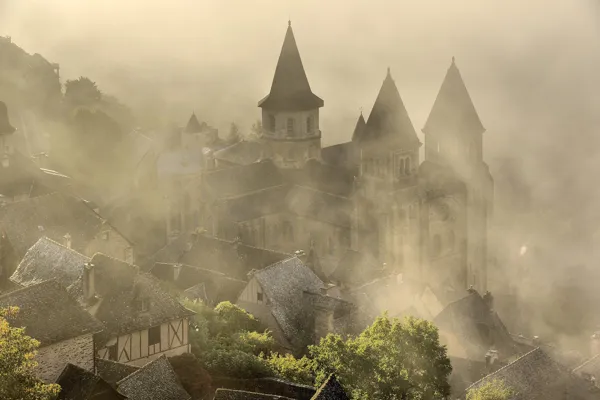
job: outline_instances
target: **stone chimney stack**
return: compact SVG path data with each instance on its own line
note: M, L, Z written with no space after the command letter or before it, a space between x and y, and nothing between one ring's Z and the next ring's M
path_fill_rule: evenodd
M592 357L597 355L600 354L600 331L594 333L591 337L591 349L590 347Z
M181 271L182 267L182 265L180 264L174 264L173 267L173 281L177 281Z
M89 304L93 303L96 295L95 284L95 268L94 264L90 263L85 263L83 271L83 294L85 302Z
M491 349L485 354L486 370L489 374L493 371L497 360L498 360L498 354L496 350Z

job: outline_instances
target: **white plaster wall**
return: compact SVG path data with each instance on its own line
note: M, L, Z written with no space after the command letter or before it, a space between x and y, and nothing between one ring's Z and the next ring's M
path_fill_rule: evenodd
M38 364L36 371L37 376L46 382L54 382L68 362L90 371L94 370L94 343L92 334L87 334L71 339L63 341L38 349L38 353L35 359Z

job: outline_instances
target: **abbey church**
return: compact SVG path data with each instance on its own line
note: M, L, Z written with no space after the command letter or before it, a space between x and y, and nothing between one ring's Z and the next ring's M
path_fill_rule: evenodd
M186 233L202 231L208 235L287 253L303 252L309 255L310 264L320 276L333 277L335 272L359 258L363 276L384 271L419 280L435 281L436 286L461 291L470 286L485 292L487 277L487 233L493 202L493 181L483 157L483 127L453 59L424 128L424 160L419 159L422 146L389 69L368 118L359 117L350 142L322 148L319 118L325 102L310 87L290 23L287 30L270 91L258 104L262 114L262 131L260 139L241 141L225 147L215 131L193 115L185 128L180 131L177 145L170 151L157 156L158 179L166 200L168 236L172 238Z

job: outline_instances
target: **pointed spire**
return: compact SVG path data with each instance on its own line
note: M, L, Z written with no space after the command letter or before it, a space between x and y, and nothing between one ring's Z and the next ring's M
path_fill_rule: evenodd
M194 112L190 118L184 130L184 133L198 133L202 132L202 127L197 118Z
M407 148L419 146L420 143L406 109L400 96L389 68L387 74L366 124L368 131L368 139L372 140L376 140L384 138L393 140L403 147Z
M477 113L459 70L456 65L454 56L451 63L423 130L425 134L434 131L441 131L453 133L465 132L475 134L482 134L485 130Z
M328 378L320 387L312 398L311 400L325 400L330 399L345 400L349 400L348 396L339 382L333 373Z
M302 62L291 25L291 21L288 21L288 27L276 69L270 92L266 97L259 102L258 106L265 109L276 110L300 111L323 107L324 103L322 99L312 93Z
M365 139L366 138L367 128L365 120L362 111L362 107L361 110L360 115L358 119L353 133L352 140L354 142L359 142Z
M8 115L8 110L6 105L4 102L0 101L0 135L10 134L14 132L16 130L10 123Z

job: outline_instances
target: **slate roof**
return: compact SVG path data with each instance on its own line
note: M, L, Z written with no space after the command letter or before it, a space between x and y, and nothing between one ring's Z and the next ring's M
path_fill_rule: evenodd
M182 264L176 264L156 263L149 273L164 281L174 282L177 287L182 290L194 289L201 289L198 294L202 295L202 300L209 304L217 304L223 301L228 301L235 302L247 283L246 281L232 278L221 272L190 265ZM175 268L179 268L178 276L176 280L174 274ZM190 293L192 292L197 293L193 290Z
M146 400L150 399L165 400L188 400L192 398L183 388L175 372L166 357L164 355L147 364L140 369L117 383L118 390L125 395L131 400Z
M366 122L362 113L363 112L361 112L356 124L352 137L352 142L359 142L365 139L366 136L368 131L367 128Z
M293 186L287 194L285 201L288 210L297 215L314 219L342 227L350 228L353 205L349 199L339 196L333 195L306 187L298 186Z
M258 393L246 391L227 389L219 388L215 393L214 400L293 400L291 398L268 394Z
M164 322L193 315L192 311L187 309L161 287L160 282L149 273L141 272L137 266L100 254L95 254L90 262L94 267L96 294L101 299L95 314L96 318L104 323L106 328L100 337L100 341L121 334L140 330L159 325ZM147 312L140 313L135 307L136 300L145 299L149 302L149 308Z
M10 156L8 167L0 167L0 195L8 197L13 197L19 195L26 194L30 197L35 197L47 194L65 186L69 183L66 179L59 176L51 176L43 172L34 162L31 158L27 157L17 150Z
M232 145L215 152L214 155L215 159L224 161L238 165L248 165L260 161L263 155L263 146L260 142L254 141L246 141L242 140Z
M600 381L600 354L598 354L588 360L574 369L573 372L583 376L584 375L589 375L595 377L596 381Z
M282 171L287 182L302 186L310 187L319 191L343 197L350 197L354 189L354 181L355 171L326 164L314 159L312 159L306 162L302 169L287 169Z
M29 249L10 279L14 282L24 286L29 286L44 281L54 279L63 285L63 287L68 288L80 277L83 265L91 259L71 249L65 247L46 237L42 237Z
M376 259L370 254L350 249L348 249L340 259L337 264L334 271L330 274L329 279L335 282L341 282L353 286L365 284L380 276L383 272Z
M319 293L324 284L315 274L296 257L291 257L254 273L254 277L259 283L271 305L272 313L286 336L292 342L302 335L306 322L303 318L304 292Z
M72 248L77 251L84 252L86 245L108 225L104 219L89 208L85 201L69 196L58 193L54 193L4 205L0 209L0 226L5 231L17 254L21 257L41 238L45 236L57 241L61 241L68 232L71 236Z
M323 107L324 103L322 99L312 93L301 59L294 35L290 24L287 29L284 41L276 68L274 77L269 95L268 95L259 102L259 107L270 110L282 110L297 111L314 109Z
M62 388L58 396L58 400L86 400L95 398L93 395L98 386L104 386L101 390L107 395L105 391L111 386L99 376L72 364L67 364L62 372L56 382ZM126 397L113 390L110 396L105 399L126 399Z
M141 368L135 366L104 359L97 358L95 359L96 367L96 373L110 385L115 388L117 387L117 383Z
M566 399L579 400L597 398L597 394L593 396L592 388L586 381L573 375L564 367L557 363L547 354L538 347L513 362L480 380L469 387L469 389L480 387L493 380L501 380L516 393L510 400L559 400Z
M317 391L311 400L350 400L341 385L332 373Z
M448 69L441 87L428 118L423 129L425 134L437 131L445 132L449 134L463 133L480 134L486 131L480 120L461 75L453 58L451 66Z
M183 131L185 133L199 133L207 126L204 122L204 127L201 125L196 116L194 112L188 121L187 125L186 126Z
M263 161L247 165L222 169L208 172L202 176L202 184L211 196L218 199L239 196L251 192L275 186L281 185L284 183L280 172L271 160L263 160Z
M471 359L482 359L485 353L493 346L499 353L501 360L518 353L518 347L495 311L491 310L477 291L448 305L435 317L433 322L442 330L446 330L454 333L465 347Z
M321 148L321 157L325 164L340 168L345 168L351 170L354 174L358 175L358 167L359 163L356 145L352 142L347 142Z
M367 132L362 137L361 143L372 141L376 141L380 144L383 144L382 139L397 145L404 149L413 149L421 145L414 128L388 67L387 74L366 124L367 128Z
M225 218L234 222L241 222L250 220L269 215L277 214L286 211L285 198L290 189L290 185L282 185L266 188L259 191L249 193L232 199L228 199L222 203L224 208Z
M96 333L102 330L103 326L72 298L61 284L55 281L46 281L0 296L0 307L17 306L20 310L16 317L8 319L12 326L25 327L25 333L39 341L42 347L65 340L92 333Z

